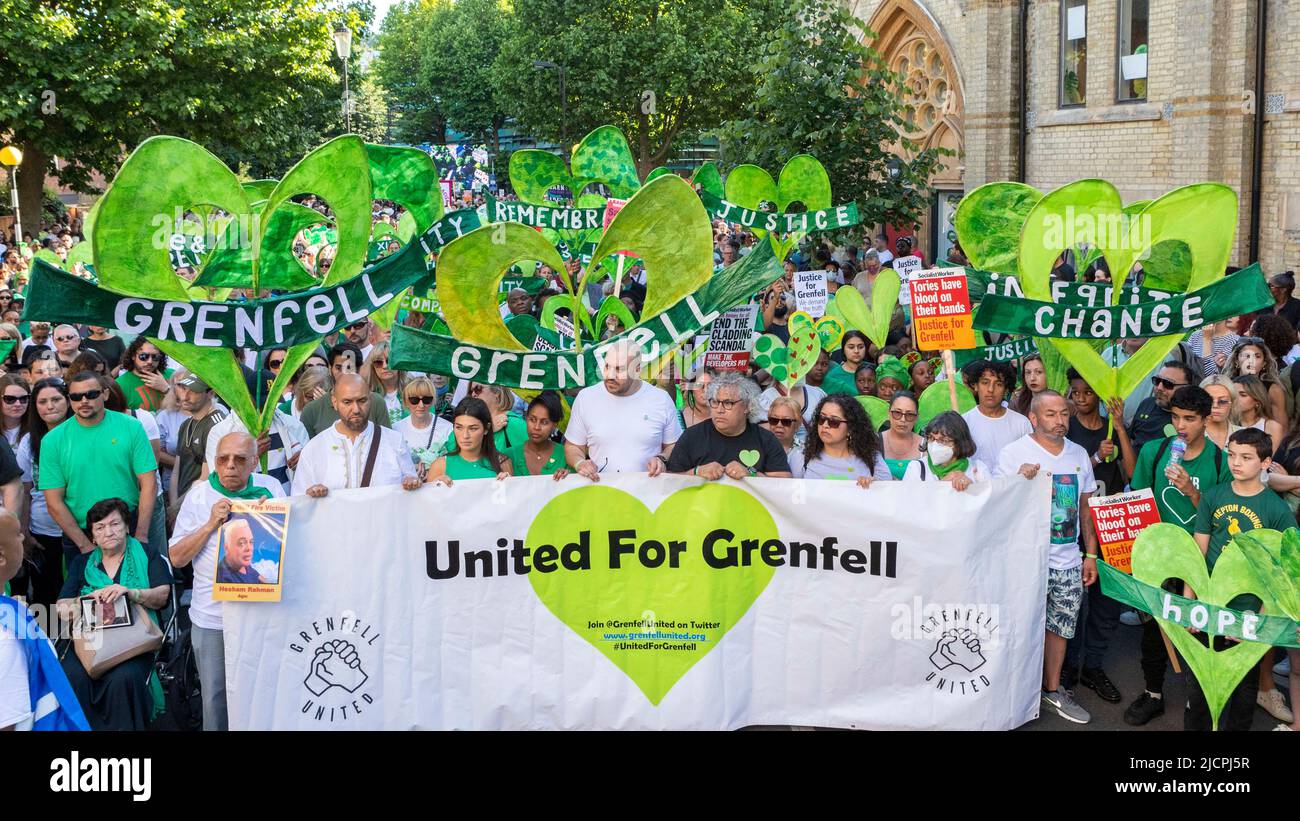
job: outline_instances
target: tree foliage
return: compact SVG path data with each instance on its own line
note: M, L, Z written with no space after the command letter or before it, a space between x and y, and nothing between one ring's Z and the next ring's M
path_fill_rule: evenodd
M663 3L656 0L515 0L514 29L498 56L493 69L495 86L501 99L509 100L521 129L545 140L574 142L599 125L614 124L626 133L642 176L667 160L675 149L711 130L735 114L752 91L754 79L751 66L753 48L780 8L773 0L729 0ZM535 70L533 61L549 61L565 68L568 104L562 107L556 70ZM562 122L562 108L567 109L567 122Z
M424 47L426 40L445 27L452 10L451 0L408 0L391 8L385 17L376 42L379 54L374 66L376 78L386 91L389 106L393 114L393 139L408 143L444 143L446 138L447 118L445 104L446 90L432 85L426 63L430 58Z
M755 163L776 175L786 160L800 152L815 155L827 169L836 201L857 201L865 224L915 225L930 206L931 194L928 181L943 160L939 149L919 150L915 142L905 137L907 107L899 91L903 78L890 70L879 53L863 42L871 37L862 25L835 0L795 0L781 25L773 27L755 56L753 85L748 91L742 112L724 128L728 161ZM896 150L913 158L901 164L895 177L888 169Z
M317 143L329 122L329 108L338 118L339 78L330 32L343 20L360 36L372 12L368 3L356 2L334 9L298 0L0 0L5 27L0 34L0 127L26 154L19 178L20 205L31 214L38 207L42 172L53 171L52 158L64 161L56 173L61 183L79 190L91 190L92 169L110 177L130 149L150 135L168 133L196 140L233 166L246 165L258 176L279 172Z

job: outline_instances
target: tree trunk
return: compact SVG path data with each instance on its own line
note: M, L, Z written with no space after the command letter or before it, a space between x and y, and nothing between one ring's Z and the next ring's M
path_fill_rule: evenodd
M43 187L45 172L50 160L37 148L29 144L22 144L23 161L18 170L18 189L23 235L29 234L36 238L42 226Z

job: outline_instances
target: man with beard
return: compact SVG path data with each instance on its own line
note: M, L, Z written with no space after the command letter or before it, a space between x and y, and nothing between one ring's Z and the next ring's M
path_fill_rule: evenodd
M409 491L421 486L408 445L400 433L379 426L369 419L373 396L364 379L356 373L344 373L337 381L330 399L339 419L311 439L302 450L292 485L293 495L306 494L315 498L327 496L328 490L400 484Z

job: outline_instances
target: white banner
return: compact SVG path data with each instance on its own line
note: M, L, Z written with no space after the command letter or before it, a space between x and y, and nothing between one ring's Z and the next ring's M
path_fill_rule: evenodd
M224 604L229 725L236 729L386 729L649 728L724 729L771 724L880 729L1010 729L1037 717L1041 679L1050 483L1013 477L955 492L945 483L880 482L865 491L850 482L759 479L710 483L689 476L604 475L597 485L577 477L460 481L450 488L352 490L293 500L281 602Z

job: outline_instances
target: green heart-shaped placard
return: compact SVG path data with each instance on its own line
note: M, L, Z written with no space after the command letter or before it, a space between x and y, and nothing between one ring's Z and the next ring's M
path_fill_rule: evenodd
M813 324L819 336L823 350L831 351L839 347L842 338L846 330L845 323L833 316L823 316Z
M1108 181L1081 180L1051 192L1036 203L1027 215L1021 234L1019 266L1022 291L1027 299L1051 302L1051 274L1053 262L1067 247L1067 240L1083 227L1093 231L1094 243L1108 263L1115 286L1112 297L1117 302L1129 272L1140 257L1162 242L1184 242L1191 253L1191 270L1185 289L1196 290L1223 276L1230 255L1237 214L1237 196L1229 186L1208 183L1178 187L1135 213L1125 213L1118 191ZM1180 333L1151 339L1118 369L1105 364L1088 339L1048 339L1103 399L1128 396L1183 338Z
M762 542L779 536L770 512L757 500L739 488L708 484L674 492L653 513L633 495L615 488L591 485L558 495L541 510L529 528L525 542L535 557L543 544L562 550L565 545L581 543L580 534L590 532L590 570L531 572L528 577L537 596L556 617L624 672L653 704L659 704L676 683L718 644L746 613L771 580L775 569L763 562L735 568L713 569L704 562L698 547L722 519L734 533L733 544L749 538ZM648 623L643 627L677 632L690 622L719 624L717 629L684 628L688 632L703 633L706 640L694 642L694 648L657 651L616 649L616 642L606 641L607 627L591 627L615 615L644 614ZM618 569L610 567L608 539L602 534L615 530L634 530L637 546L657 541L662 565L646 567L634 553L622 555ZM676 568L664 560L669 542L686 542ZM659 626L674 621L678 627Z
M778 337L771 334L762 334L754 343L752 357L756 367L768 372L774 380L783 384L787 382L790 370L789 366L790 360L788 346Z
M875 280L872 290L872 301L869 307L856 287L845 287L838 289L833 299L836 311L846 320L848 325L861 331L880 349L885 346L901 286L899 275L893 269L882 269Z
M803 328L810 328L815 326L815 322L812 316L806 311L795 311L788 316L787 321L787 332L792 333Z
M949 384L946 380L935 382L925 389L918 398L918 419L914 429L919 433L934 417L943 412L952 410L951 398L949 390ZM964 413L977 405L971 391L959 382L956 389L957 403L957 412Z
M857 396L858 401L867 413L871 421L873 430L878 430L888 421L889 404L876 396Z
M1278 608L1265 588L1258 583L1247 556L1231 542L1225 546L1211 575L1207 570L1206 561L1193 537L1178 525L1159 523L1142 530L1132 548L1133 577L1158 588L1169 578L1181 579L1192 587L1198 600L1224 608L1240 594L1254 594L1263 602L1263 611L1276 614ZM1247 675L1254 675L1258 662L1270 648L1263 643L1242 641L1218 652L1203 645L1182 626L1160 619L1165 633L1191 668L1205 695L1216 730L1219 716L1236 686ZM1257 530L1251 534L1273 553L1280 548L1281 534L1275 531Z
M757 211L765 203L770 203L778 213L785 213L792 204L800 203L809 211L830 208L832 204L830 179L823 165L813 156L806 154L792 156L782 169L777 183L765 169L758 166L745 164L736 167L728 174L724 188L726 199L744 208ZM778 259L783 260L803 235L803 232L794 232L782 239L772 235L771 241ZM767 233L764 229L752 228L755 235L761 237Z
M760 459L760 453L756 450L748 449L740 451L738 455L741 463L747 467L754 468L758 463Z
M788 388L798 383L814 366L821 352L821 341L818 332L811 324L797 330L791 331L788 345L789 353L789 370L785 383Z

